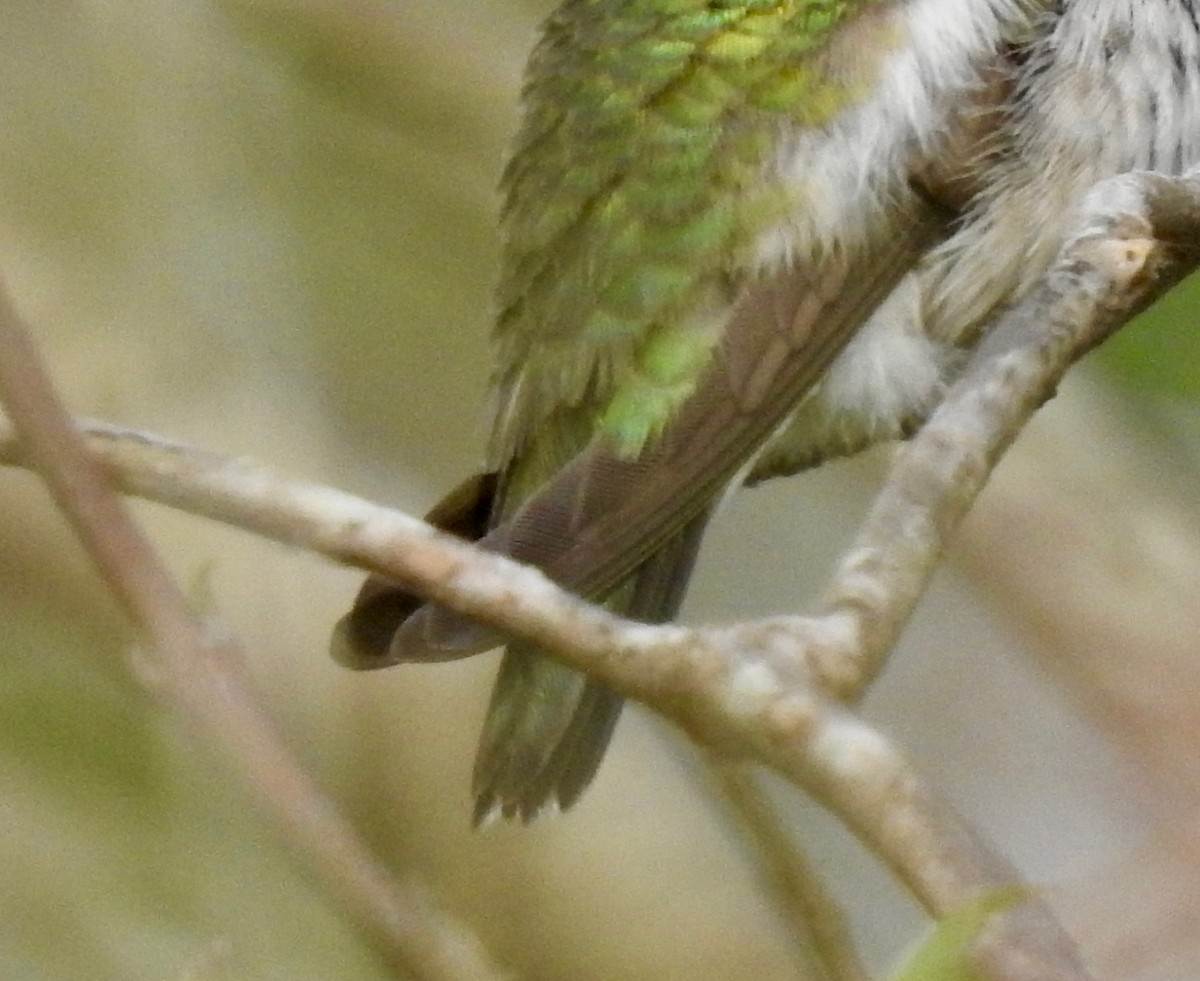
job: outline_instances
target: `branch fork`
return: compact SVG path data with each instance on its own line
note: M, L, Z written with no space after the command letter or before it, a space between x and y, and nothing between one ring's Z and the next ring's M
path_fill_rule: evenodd
M10 305L0 304L0 389L12 424L0 428L0 462L39 469L143 632L161 649L191 636L173 664L182 672L209 644L203 631L184 617L178 595L102 480L91 481L94 466L118 489L385 575L517 638L531 642L670 718L720 754L762 762L824 802L884 860L933 914L942 915L1016 880L1015 873L925 784L884 738L849 709L881 670L958 526L1005 450L1075 361L1200 264L1200 178L1133 174L1098 184L1077 232L1037 288L1000 316L954 385L917 435L898 454L892 471L814 615L780 617L728 627L650 626L621 620L562 591L538 571L474 548L404 515L330 488L288 481L253 465L97 423L67 424L55 399L26 400L29 379L45 377ZM1037 898L1007 916L983 955L989 978L1086 979L1072 944ZM399 899L354 844L360 869L358 913L405 952L397 959L422 967L421 977L487 976L477 950L447 969L433 915L419 902L406 911L408 933L395 927ZM99 526L116 521L121 530L115 552ZM254 739L226 740L234 755L251 753ZM311 831L299 834L300 849L321 850ZM214 706L198 702L188 708L200 718ZM258 726L252 710L238 724ZM206 738L220 739L209 719Z

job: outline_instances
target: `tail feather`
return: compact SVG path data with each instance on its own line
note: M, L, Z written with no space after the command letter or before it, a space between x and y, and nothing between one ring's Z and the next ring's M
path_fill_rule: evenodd
M570 808L594 778L619 716L623 700L609 688L537 652L514 646L505 653L484 727L474 771L475 824L486 823L497 816L529 822L547 810ZM682 601L707 518L706 512L642 565L635 578L613 605L622 608L630 617L647 622L660 622L674 618Z
M517 818L527 823L547 811L562 810L574 803L596 772L620 712L622 699L612 690L533 651L515 647L505 653L481 739L474 772L473 789L476 796L475 824L487 823L495 817Z
M330 653L336 662L354 670L372 670L403 663L450 660L465 656L470 652L426 646L399 647L393 643L397 630L426 607L425 599L384 576L372 575L365 580L351 609L336 625L331 638ZM473 542L485 536L496 496L497 474L487 472L473 475L458 485L426 515L426 521L441 530Z
M582 696L572 725L555 750L546 774L553 780L553 792L561 810L566 810L576 802L595 777L620 715L624 700L616 693L599 682L589 679Z

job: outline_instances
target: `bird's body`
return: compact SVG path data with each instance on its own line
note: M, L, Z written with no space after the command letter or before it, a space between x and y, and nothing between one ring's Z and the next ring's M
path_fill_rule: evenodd
M499 480L488 495L485 546L539 565L567 587L643 620L673 617L708 513L716 497L733 482L788 473L909 431L925 417L997 308L1028 290L1051 262L1084 194L1098 179L1138 167L1177 171L1200 162L1200 0L566 0L548 21L526 76L524 121L504 178L503 252L496 327L496 415L488 464ZM476 765L477 815L533 816L546 806L569 806L593 776L620 706L616 695L535 651L515 647L505 654ZM345 632L381 610L363 602L342 628L358 667L419 658L440 646L465 654L491 638L431 609L374 624L373 644Z

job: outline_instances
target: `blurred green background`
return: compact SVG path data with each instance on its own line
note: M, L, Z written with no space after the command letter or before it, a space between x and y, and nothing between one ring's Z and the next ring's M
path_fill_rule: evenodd
M9 0L0 41L0 268L75 411L164 433L420 512L479 460L484 436L489 286L496 252L494 183L514 118L521 65L548 0L214 0L192 3L95 0ZM1190 812L1197 680L1187 639L1200 579L1197 289L1192 285L1094 356L1022 441L965 531L961 552L924 607L868 710L1049 895L1107 977L1170 979L1199 973L1194 856L1179 830ZM494 660L360 676L339 671L325 656L328 631L356 590L356 574L190 517L139 504L137 511L184 582L208 575L221 613L247 642L251 671L293 742L392 869L419 876L522 977L586 979L795 977L791 943L681 740L639 712L630 712L594 790L570 817L529 828L469 833L469 763ZM29 474L0 471L0 978L385 978L385 969L332 902L290 859L217 764L130 679L128 632ZM686 615L712 621L801 608L817 591L871 497L886 451L737 499L715 526ZM881 970L922 923L895 885L813 806L785 803L848 906L871 965ZM1095 651L1113 613L1141 639L1104 660ZM1164 624L1186 639L1173 647L1157 639Z

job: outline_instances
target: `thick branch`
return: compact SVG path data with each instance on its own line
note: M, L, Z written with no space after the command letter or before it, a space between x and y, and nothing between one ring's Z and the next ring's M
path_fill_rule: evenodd
M328 488L289 483L245 462L226 460L147 437L92 426L91 449L124 490L225 520L277 540L301 545L426 588L431 595L488 618L548 649L560 651L565 659L674 719L698 739L729 753L757 757L825 802L895 871L932 913L945 914L979 894L1014 882L1015 872L976 839L947 806L930 793L884 739L810 686L801 660L789 660L795 651L803 652L803 638L772 623L756 628L694 630L629 624L556 588L538 572L498 556L482 554L410 518ZM1083 978L1074 967L1068 940L1056 935L1046 944L1054 969L1044 977ZM20 450L10 438L0 440L0 460L21 461ZM804 625L810 645L821 644L823 624L815 620Z
M887 862L931 911L941 914L1013 881L1015 875L915 775L884 740L820 692L820 688L854 699L874 677L924 589L948 539L1018 430L1052 392L1068 366L1187 272L1197 256L1183 244L1197 241L1197 183L1135 174L1097 187L1091 214L1036 292L1003 316L938 411L904 451L828 594L825 612L817 618L785 618L723 630L629 624L562 592L538 573L498 556L481 554L419 522L328 488L288 483L257 468L127 433L93 428L92 450L123 489L388 575L443 603L541 647L667 715L710 746L763 761L823 800ZM995 948L994 977L1082 978L1072 947L1038 906L1030 903ZM22 462L10 438L0 445L0 458Z

